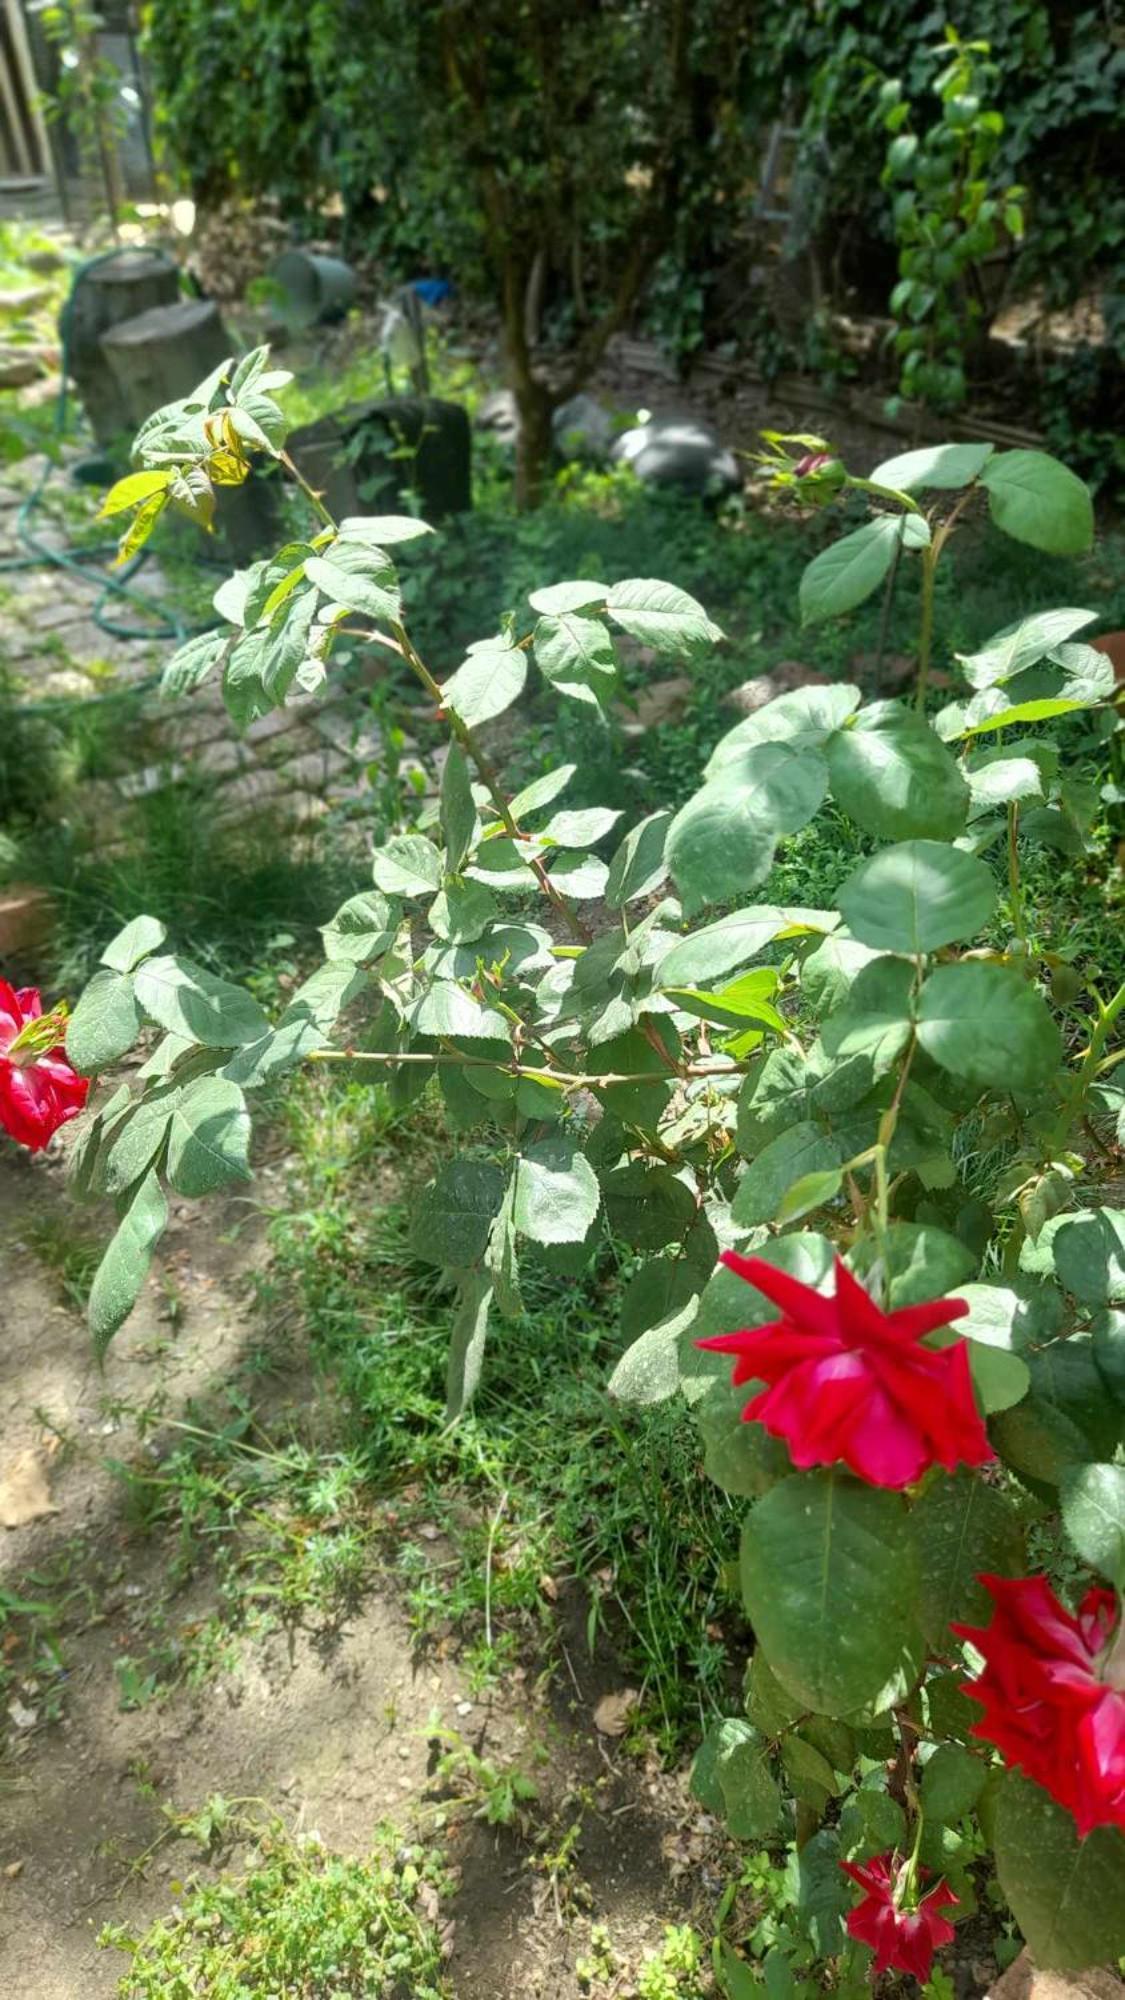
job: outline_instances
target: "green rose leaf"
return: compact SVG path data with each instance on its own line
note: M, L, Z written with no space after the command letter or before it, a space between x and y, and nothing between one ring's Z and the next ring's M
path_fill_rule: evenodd
M794 907L754 905L705 926L673 947L657 967L660 987L698 987L747 963L776 939L813 933L824 934L832 932L840 920L834 912Z
M108 967L93 974L67 1024L65 1044L69 1059L78 1074L91 1075L110 1065L131 1048L140 1029L142 1017L131 976Z
M180 1194L189 1197L203 1196L234 1180L250 1179L248 1156L250 1122L242 1092L236 1084L219 1076L204 1076L178 1093L172 1112L168 1142L167 1171L169 1183Z
M689 911L740 893L763 879L771 867L778 835L798 830L815 814L827 790L827 768L818 754L795 752L786 744L759 744L745 750L676 814L667 833L668 866Z
M676 1394L679 1384L679 1337L683 1328L695 1315L695 1301L692 1297L684 1306L641 1334L619 1359L608 1381L608 1393L618 1401L639 1406L650 1406L667 1400Z
M979 859L938 842L916 839L881 851L858 867L839 890L839 907L852 935L862 943L881 950L917 956L975 934L989 921L996 903L996 890L991 870Z
M159 920L143 915L134 919L123 927L101 954L99 964L123 974L131 973L144 958L159 950L167 936L166 928Z
M1080 555L1092 546L1094 530L1093 509L1089 490L1081 479L1049 454L1034 450L1014 450L994 454L980 475L989 495L989 510L996 525L1011 537L1051 555Z
M1091 1326L1093 1356L1099 1373L1114 1400L1125 1407L1125 1312L1107 1311L1100 1314Z
M979 1475L962 1467L954 1475L943 1475L927 1485L911 1510L911 1529L918 1553L921 1582L920 1606L922 1630L929 1644L947 1656L951 1648L950 1623L988 1623L992 1600L977 1578L981 1572L1012 1576L1020 1574L1024 1561L1023 1534L1015 1508L1005 1492L984 1482Z
M529 593L529 604L539 613L552 616L598 604L604 604L608 595L608 587L598 582L575 580L541 588Z
M636 1249L654 1252L682 1239L695 1217L697 1204L693 1190L667 1167L637 1160L616 1168L602 1178L607 1217L611 1230Z
M924 983L918 1004L917 1031L920 1044L943 1069L981 1086L997 1084L1018 1091L1031 1091L1048 1080L1061 1062L1062 1048L1058 1029L1041 995L1014 968L978 961L939 966Z
M528 664L525 652L498 637L483 650L471 650L465 661L442 685L442 704L469 727L474 729L504 713L520 696L526 683Z
M534 648L536 661L544 677L561 692L577 699L595 703L603 701L614 691L618 680L618 668L611 635L602 621L574 611L541 617L535 629Z
M357 965L364 964L387 949L395 937L400 910L376 889L355 895L343 904L329 924L320 927L326 959Z
M372 870L376 887L390 895L419 896L433 893L441 888L443 877L442 854L435 844L423 835L409 834L396 836L374 851Z
M1088 1305L1101 1306L1125 1302L1125 1211L1102 1208L1063 1223L1058 1229L1052 1244L1056 1274L1065 1289Z
M765 743L787 743L793 751L815 751L821 749L832 733L843 726L860 705L861 691L851 684L837 683L825 686L811 685L791 690L764 703L721 738L703 772L708 781L719 776L729 764L736 763L747 748Z
M706 651L724 636L695 599L673 585L649 579L627 579L611 586L606 601L610 617L631 636L661 653L691 657Z
M715 1382L694 1409L704 1449L704 1472L721 1490L734 1497L758 1499L793 1470L785 1443L769 1434L759 1422L745 1419L741 1413L750 1391L734 1391L728 1384ZM713 1357L725 1361L729 1374L729 1357Z
M422 1194L415 1211L409 1233L412 1253L428 1262L465 1271L484 1257L493 1220L499 1212L505 1191L505 1175L494 1163L461 1157L448 1162Z
M1110 1580L1120 1591L1125 1589L1125 1466L1103 1463L1076 1468L1064 1478L1061 1494L1063 1524L1068 1540L1084 1562Z
M611 909L618 909L635 899L649 894L665 880L667 873L665 856L668 832L672 822L672 813L665 811L650 814L627 834L611 860L604 898Z
M993 444L981 441L925 447L898 454L880 464L869 476L873 483L908 494L920 489L953 490L964 488L979 476L994 450Z
M470 1271L464 1274L458 1288L458 1302L452 1325L447 1370L446 1422L456 1421L472 1399L479 1384L487 1335L489 1309L493 1294L492 1284L484 1272Z
M880 515L829 546L811 561L802 574L799 593L802 624L816 623L849 611L870 596L885 578L902 539L902 516Z
M1113 1827L1100 1827L1081 1840L1071 1814L1034 1783L1013 1772L1006 1777L1000 1794L995 1833L996 1864L1001 1887L1037 1964L1045 1970L1075 1970L1110 1963L1125 1953L1125 1835Z
M516 1229L537 1243L580 1242L585 1238L599 1211L600 1191L596 1175L581 1150L561 1132L539 1142L522 1153L516 1162L513 1219Z
M801 1121L765 1146L748 1167L738 1186L732 1206L733 1221L743 1227L775 1218L785 1196L794 1184L810 1175L830 1172L841 1164L840 1144L810 1121Z
M692 1769L691 1790L707 1810L725 1819L732 1837L742 1840L764 1839L777 1830L782 1821L781 1797L770 1771L770 1745L751 1724L740 1718L727 1718L712 1727L698 1752Z
M952 1825L972 1811L983 1789L988 1773L988 1766L981 1758L959 1744L940 1744L924 1766L920 1791L921 1805L927 1820Z
M194 634L166 662L161 672L160 691L166 698L179 699L191 694L224 659L231 645L233 635L220 629Z
M102 1358L111 1339L131 1312L148 1272L153 1249L167 1223L167 1204L155 1172L149 1172L135 1191L104 1254L93 1281L88 1306L88 1320L96 1354Z
M257 1041L269 1033L270 1023L258 1003L245 990L204 970L188 960L162 955L146 959L137 970L134 983L137 1000L152 1020L167 1031L208 1047L237 1048Z
M935 839L954 838L966 824L970 791L953 756L924 718L892 701L875 703L859 713L853 724L830 737L826 749L832 793L841 809L864 830L883 840L904 840L917 836Z
M832 1471L793 1475L776 1486L752 1509L743 1530L741 1566L745 1606L770 1667L786 1686L818 1714L844 1715L870 1704L897 1672L906 1639L916 1625L919 1587L918 1563L908 1516L900 1498Z
M475 842L479 828L467 759L459 743L455 741L449 745L442 772L440 798L440 823L446 851L446 869L451 874L459 873Z
M305 571L307 579L325 593L330 601L358 614L386 623L398 623L402 614L402 604L393 563L378 547L339 536L329 546L328 555L306 558Z
M910 1039L914 998L915 974L913 966L898 957L880 957L868 962L854 979L843 1008L823 1022L822 1042L827 1055L839 1058L860 1055L870 1056L875 1076L891 1067Z
M1096 614L1083 609L1059 608L1033 614L1006 628L975 653L956 655L966 679L978 690L999 685L1038 663L1080 630L1092 623Z

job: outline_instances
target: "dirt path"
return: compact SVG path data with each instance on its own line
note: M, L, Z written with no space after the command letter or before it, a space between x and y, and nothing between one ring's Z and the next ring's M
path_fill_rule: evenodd
M135 1651L147 1601L157 1594L166 1543L136 1532L105 1459L159 1458L185 1406L228 1380L248 1355L270 1346L271 1328L247 1300L246 1272L267 1260L262 1220L254 1208L180 1205L139 1309L113 1346L103 1375L93 1361L81 1317L61 1302L42 1245L70 1243L75 1223L55 1168L7 1152L0 1159L0 1360L3 1418L0 1477L28 1452L48 1478L52 1513L2 1533L0 1583L25 1596L36 1594L35 1577L66 1581L68 1610L59 1631L67 1670L57 1717L43 1679L9 1687L9 1741L0 1772L0 1992L35 2000L111 2000L123 1961L94 1943L105 1922L141 1927L173 1903L172 1881L190 1872L198 1857L166 1839L140 1868L135 1864L167 1830L162 1805L193 1811L214 1794L259 1801L297 1831L316 1830L331 1849L361 1855L382 1821L406 1827L432 1781L428 1726L435 1715L485 1756L538 1763L544 1821L581 1822L575 1866L559 1897L516 1836L469 1823L449 1849L464 1873L453 1911L451 1977L458 2000L570 2000L581 1991L572 1968L594 1920L608 1924L618 1949L633 1957L685 1909L665 1856L695 1846L680 1784L632 1765L591 1724L594 1703L617 1682L614 1666L580 1665L576 1683L534 1692L534 1662L496 1698L474 1701L454 1656L418 1662L389 1577L333 1635L298 1630L242 1640L233 1661L201 1686L123 1709L116 1662ZM279 1338L276 1357L287 1396L313 1395L299 1352ZM214 1575L193 1582L176 1608L180 1620L203 1620L218 1596ZM270 1200L269 1169L252 1193Z

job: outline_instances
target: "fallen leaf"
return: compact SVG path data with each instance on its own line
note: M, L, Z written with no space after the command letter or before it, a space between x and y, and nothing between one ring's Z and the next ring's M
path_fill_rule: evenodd
M41 1454L36 1447L28 1447L13 1457L0 1479L0 1525L12 1529L60 1511L50 1498L46 1468Z
M639 1690L627 1688L619 1692L607 1694L601 1698L594 1711L594 1724L599 1733L611 1737L620 1737L625 1734L630 1715L639 1700Z

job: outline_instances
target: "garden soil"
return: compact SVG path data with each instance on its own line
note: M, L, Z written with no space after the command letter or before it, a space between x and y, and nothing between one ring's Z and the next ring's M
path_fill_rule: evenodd
M202 1868L197 1848L171 1836L163 1807L192 1812L218 1792L350 1856L368 1851L382 1822L410 1832L433 1824L433 1716L484 1755L531 1765L542 1748L536 1826L581 1824L575 1867L555 1879L533 1863L534 1841L468 1820L444 1840L461 1882L448 1911L449 1978L457 2000L577 2000L575 1966L594 1922L605 1923L623 1960L634 1965L668 1921L684 1918L688 1886L715 1888L705 1853L716 1831L686 1802L682 1783L623 1755L619 1741L593 1727L597 1706L623 1686L613 1660L589 1662L581 1636L582 1607L559 1602L568 1671L540 1685L532 1659L492 1698L473 1697L454 1655L416 1659L392 1579L377 1583L360 1608L331 1633L292 1629L240 1640L234 1659L204 1684L124 1709L116 1660L143 1651L146 1611L162 1603L167 1544L132 1525L107 1460L156 1464L177 1439L173 1424L231 1378L250 1353L272 1356L265 1393L316 1400L296 1331L251 1305L246 1275L268 1261L262 1210L280 1193L268 1166L241 1203L179 1205L139 1307L98 1369L81 1315L60 1301L57 1278L27 1243L53 1227L64 1244L74 1224L55 1164L0 1157L0 1518L24 1518L0 1531L0 1585L34 1599L39 1576L68 1593L60 1637L67 1672L56 1715L47 1677L8 1689L7 1747L0 1765L0 1995L27 2000L110 2000L126 1961L95 1943L102 1925L124 1923L135 1933L174 1906L180 1880ZM217 1600L218 1580L198 1578L174 1604L176 1626L205 1619ZM235 1849L215 1864L236 1869L247 1855Z

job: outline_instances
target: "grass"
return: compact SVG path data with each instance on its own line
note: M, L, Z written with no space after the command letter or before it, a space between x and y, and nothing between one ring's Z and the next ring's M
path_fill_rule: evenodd
M314 1837L297 1843L276 1826L259 1835L254 1864L243 1877L189 1882L172 1914L138 1936L123 1924L102 1929L99 1944L127 1954L130 1962L117 1987L120 2000L259 2000L290 1994L306 2000L449 2000L450 1990L442 1971L441 1937L433 1916L423 1913L451 1891L441 1854L399 1844L387 1830L369 1857L358 1861L331 1854Z

